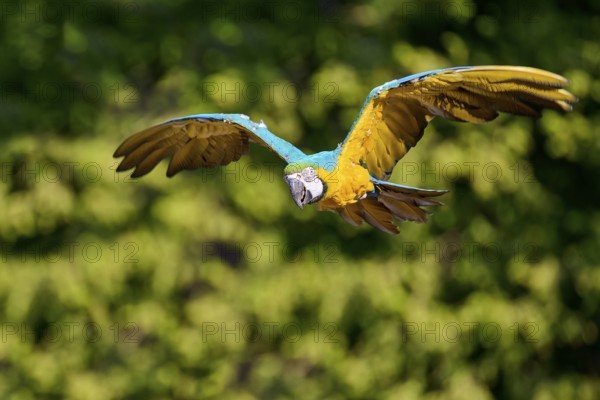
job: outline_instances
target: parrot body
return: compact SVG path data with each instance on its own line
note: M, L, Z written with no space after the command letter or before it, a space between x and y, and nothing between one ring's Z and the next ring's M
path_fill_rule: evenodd
M372 90L364 103L345 140L336 149L307 155L291 144L270 132L264 123L255 123L243 114L201 114L173 119L142 131L125 140L115 152L114 157L124 157L117 170L122 171L135 168L132 177L139 177L151 171L163 158L171 158L166 174L169 178L181 170L224 165L237 160L249 151L249 143L259 144L277 153L287 163L283 175L294 201L300 208L308 204L316 204L318 209L337 212L344 220L356 226L365 222L387 233L396 234L400 231L393 222L407 220L424 223L428 214L422 207L443 204L433 199L447 191L414 188L387 181L397 163L420 139L428 123L436 116L456 121L481 123L492 120L502 112L539 118L542 108L570 111L577 98L562 88L569 82L559 75L533 68L506 66L482 66L441 69L413 75L386 83Z

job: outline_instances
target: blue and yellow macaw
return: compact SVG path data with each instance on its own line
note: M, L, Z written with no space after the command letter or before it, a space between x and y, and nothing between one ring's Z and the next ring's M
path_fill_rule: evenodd
M539 69L511 66L478 66L442 69L417 74L383 84L371 91L343 143L333 150L307 155L293 145L271 133L263 123L252 122L247 116L239 114L198 114L170 120L137 133L125 140L114 153L114 157L124 157L119 166L118 172L135 168L131 176L139 177L148 173L164 158L171 157L167 172L169 178L181 170L224 165L237 160L249 151L249 143L257 143L277 153L287 164L283 174L294 201L300 208L308 204L316 204L319 210L336 211L350 224L359 225L365 222L391 235L400 232L394 221L426 222L428 213L420 207L442 205L434 199L447 191L414 188L386 181L396 164L421 138L428 123L437 116L456 121L482 123L497 118L499 111L538 118L543 107L569 112L577 97L562 88L569 83L564 77Z

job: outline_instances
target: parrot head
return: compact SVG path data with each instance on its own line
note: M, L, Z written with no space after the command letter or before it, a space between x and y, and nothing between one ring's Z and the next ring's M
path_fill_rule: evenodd
M289 186L291 195L298 207L302 209L304 205L315 203L321 199L325 193L326 189L326 185L318 175L315 167L307 164L297 164L289 164L284 171L284 179Z

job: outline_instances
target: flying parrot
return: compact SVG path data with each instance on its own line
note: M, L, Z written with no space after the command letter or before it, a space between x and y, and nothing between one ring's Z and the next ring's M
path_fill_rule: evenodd
M535 68L511 66L478 66L442 69L417 74L391 81L373 89L367 97L345 140L332 150L309 155L269 131L263 122L255 123L243 114L201 114L172 119L132 135L117 148L113 157L124 157L116 170L123 171L135 168L131 176L140 177L151 171L162 159L170 157L167 176L171 177L182 170L223 165L238 160L249 151L250 143L256 143L274 152L285 161L284 176L294 202L301 208L309 204L316 204L319 210L335 211L350 224L359 225L365 222L389 234L400 233L395 222L407 220L424 223L429 213L421 207L442 205L436 198L448 191L414 188L387 181L397 163L421 138L428 123L437 116L455 121L481 123L495 119L502 112L539 118L542 108L570 111L577 97L562 88L569 83L562 76Z

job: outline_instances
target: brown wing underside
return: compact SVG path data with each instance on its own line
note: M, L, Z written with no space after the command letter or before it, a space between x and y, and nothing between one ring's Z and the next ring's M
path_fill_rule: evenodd
M123 142L114 153L114 157L125 157L118 166L117 171L123 171L135 168L132 177L140 177L151 171L162 159L171 157L166 176L171 177L181 170L224 165L239 159L248 152L250 138L248 132L243 128L234 124L226 123L219 121L205 121L194 119L169 122L154 126L135 134Z

